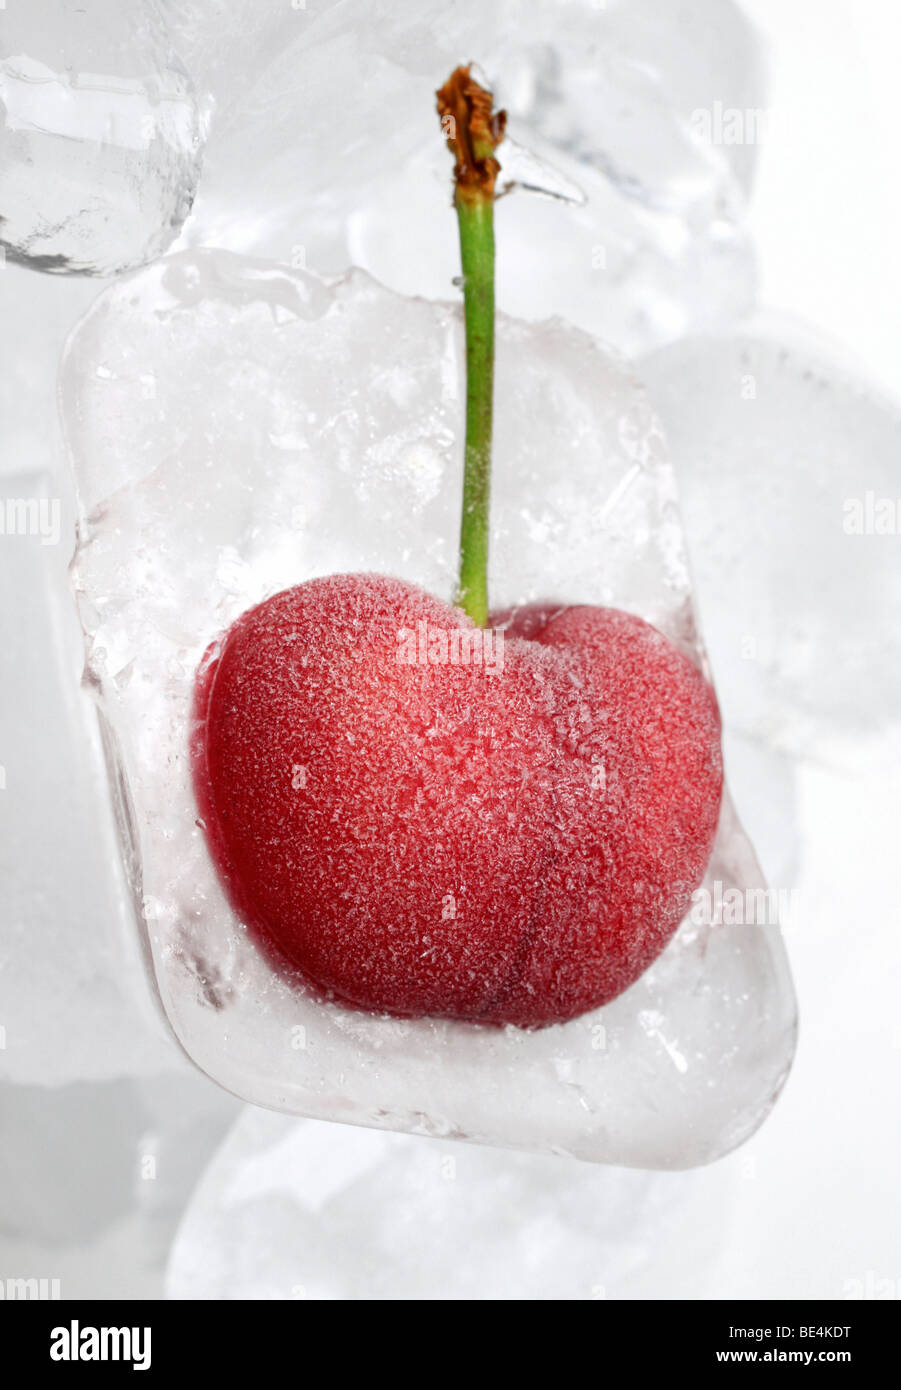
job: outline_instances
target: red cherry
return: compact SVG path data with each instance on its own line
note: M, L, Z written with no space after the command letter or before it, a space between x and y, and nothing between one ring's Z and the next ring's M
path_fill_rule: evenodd
M576 605L563 609L544 604L519 611L508 628L562 655L574 677L572 700L554 713L555 738L571 769L556 811L560 819L558 850L547 855L539 893L536 930L518 977L491 1015L498 1021L529 1026L566 1020L610 1001L632 984L662 951L689 907L691 895L703 878L717 828L722 787L721 726L714 692L699 670L674 643L640 619L619 610Z
M242 616L229 632L199 687L195 779L214 857L246 922L313 982L351 1004L396 1013L481 1017L509 982L531 920L531 893L545 853L546 738L533 719L535 679L549 661L522 661L494 676L483 666L408 664L398 634L418 634L419 624L442 633L478 631L463 613L398 580L365 575L323 578L282 593Z
M648 625L616 610L547 607L518 613L506 631L501 664L463 664L467 642L481 638L467 616L411 585L379 575L347 575L318 579L277 595L242 616L206 657L198 679L191 762L210 849L237 911L261 942L320 989L350 1005L406 1016L429 1015L531 1026L567 1019L605 1002L634 982L673 933L704 870L716 828L721 784L718 711L710 685L685 654Z

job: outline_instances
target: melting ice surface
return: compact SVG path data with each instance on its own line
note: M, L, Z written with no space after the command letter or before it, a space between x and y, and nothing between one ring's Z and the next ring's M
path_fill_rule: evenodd
M223 1085L258 1104L319 1118L565 1153L625 1165L675 1168L709 1160L743 1140L768 1112L791 1062L795 1003L777 927L757 922L731 926L687 919L668 949L633 988L601 1012L533 1033L427 1020L400 1021L342 1010L288 986L265 961L224 898L200 828L190 786L186 733L195 671L206 646L252 603L319 574L368 569L397 574L449 599L453 587L460 490L462 351L460 313L450 306L400 298L357 270L333 283L222 252L181 253L118 282L96 301L69 342L62 369L61 401L83 509L73 577L87 640L87 671L103 716L126 865L165 1013L194 1062ZM558 323L535 325L500 320L491 588L499 606L547 596L628 607L687 644L698 642L672 479L656 421L639 383L623 363L577 330ZM707 881L709 892L762 884L754 854L727 801Z

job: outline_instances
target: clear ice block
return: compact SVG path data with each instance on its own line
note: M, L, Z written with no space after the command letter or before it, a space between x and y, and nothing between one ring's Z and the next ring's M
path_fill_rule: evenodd
M795 325L770 318L732 335L688 339L650 357L640 368L662 419L679 478L680 497L700 610L727 725L785 752L821 756L837 741L897 722L901 678L901 573L896 558L901 518L897 467L901 453L901 408L880 395Z
M65 466L56 405L56 376L61 342L97 290L89 281L37 275L9 264L0 274L0 315L17 329L0 340L0 408L4 444L0 457L0 669L0 1080L42 1086L154 1073L180 1065L180 1056L148 1004L145 974L122 880L96 721L77 686L83 660L81 632L71 602L67 568L76 539L71 471Z
M87 671L104 720L126 865L148 941L162 1005L181 1044L203 1070L248 1101L312 1117L464 1138L635 1166L680 1168L712 1159L747 1137L771 1107L790 1064L794 1044L795 1002L777 927L760 921L725 927L716 914L688 917L668 949L633 988L600 1012L536 1032L378 1017L319 1002L275 974L229 906L207 850L191 788L187 741L194 674L207 644L252 603L319 574L368 569L396 574L449 599L454 583L461 480L462 344L460 313L452 306L400 298L357 270L334 282L221 252L181 253L120 281L97 300L68 343L61 375L61 401L83 509L73 577L87 640ZM673 482L658 425L637 379L622 361L583 334L558 322L537 326L500 319L490 590L499 607L545 597L626 607L699 650ZM727 799L706 883L745 889L762 884L757 862Z
M189 77L174 54L154 0L29 0L0 7L0 249L10 261L57 273L105 275L142 263L162 253L177 235L191 207L199 175L201 146L201 117Z

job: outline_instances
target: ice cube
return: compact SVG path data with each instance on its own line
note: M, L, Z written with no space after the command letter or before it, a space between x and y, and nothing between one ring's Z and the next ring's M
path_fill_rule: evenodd
M753 297L753 260L742 223L755 146L700 138L695 117L721 108L759 107L763 85L757 40L734 4L700 0L674 7L568 0L563 18L559 0L444 3L438 0L373 5L370 0L349 0L341 5L243 5L230 18L187 0L173 0L167 10L174 37L201 89L212 94L212 113L203 184L180 246L218 246L336 273L353 261L401 292L447 296L457 263L453 221L444 212L450 200L449 164L434 110L434 90L457 64L475 56L509 112L511 134L586 192L583 208L517 195L497 208L502 248L498 303L505 311L532 318L558 311L625 350L647 349L694 329L723 325L748 311Z
M122 1080L59 1086L0 1085L0 1236L5 1274L59 1280L59 1298L159 1296L162 1267L176 1226L202 1170L242 1108L241 1104L184 1064L180 1073L156 1080Z
M450 306L400 298L357 271L333 283L221 252L176 255L115 284L96 301L68 345L61 376L61 399L84 508L74 578L87 639L87 664L106 724L132 892L144 920L163 1005L186 1050L207 1073L250 1101L315 1117L562 1152L623 1164L676 1168L710 1159L737 1143L759 1123L779 1091L794 1048L794 1000L777 928L758 919L725 928L713 913L686 921L667 951L632 989L601 1012L531 1034L423 1019L403 1023L322 1004L276 975L230 909L210 859L191 790L187 737L195 671L207 645L252 603L318 574L367 569L396 574L449 599L453 589L461 476L462 352L460 312ZM544 597L625 606L691 646L697 639L673 482L657 425L640 384L622 361L575 329L500 319L491 585L498 606ZM760 885L760 869L727 801L708 875L708 895Z
M3 923L0 950L0 1078L43 1086L157 1071L178 1064L178 1055L149 1007L145 974L122 889L95 717L76 687L82 659L80 630L72 608L67 569L75 542L71 471L61 467L62 448L56 411L55 382L60 347L66 332L97 290L88 281L35 276L9 265L0 275L0 313L18 329L0 340L0 404L5 446L0 463L0 572L4 602L0 611L0 877Z
M750 837L768 884L789 891L798 884L802 858L796 765L790 757L775 750L768 744L726 728L723 741L725 772L739 816Z
M73 1244L97 1237L104 1229L122 1218L131 1204L138 1179L139 1141L144 1125L134 1083L120 1080L91 1085L82 1083L58 1087L4 1085L0 1091L0 1227L4 1241L21 1236L45 1243Z
M6 529L0 537L0 570L3 594L16 597L0 608L0 640L5 678L0 682L2 867L3 929L0 946L0 1078L47 1085L157 1071L178 1064L178 1057L149 1008L141 963L116 870L116 846L103 783L95 721L78 692L78 640L46 556L66 532L60 498L49 491L44 474L5 476L0 504Z
M751 189L759 146L755 140L730 139L716 119L736 115L764 115L767 90L766 66L761 38L742 6L730 0L693 0L674 6L655 0L604 0L602 6L586 0L587 7L607 12L617 47L630 61L653 72L671 107L699 139L715 144L746 190Z
M199 111L188 76L171 50L169 37L154 5L128 0L33 0L4 7L0 41L0 248L9 259L48 272L106 275L159 256L175 237L190 209L199 175L201 139Z
M740 320L753 303L755 270L737 196L726 206L721 185L712 180L708 191L718 210L678 212L666 202L642 201L605 171L580 162L514 122L511 129L551 172L582 192L582 203L515 189L497 202L496 223L500 254L497 278L498 303L507 313L535 320L558 314L629 353L641 352L690 332ZM460 258L454 219L447 216L448 160L445 148L433 138L399 168L386 176L347 217L348 258L401 292L439 298L448 295ZM503 172L509 167L508 141L497 150ZM398 209L403 208L404 236L398 236Z
M593 1300L672 1296L715 1297L718 1259L727 1241L736 1180L723 1164L703 1173L648 1173L561 1162L553 1158L476 1148L289 1119L250 1108L238 1120L197 1187L173 1244L166 1276L166 1295L178 1299L555 1299Z
M901 593L897 548L901 517L897 463L901 454L901 409L864 384L824 347L812 347L793 325L772 319L729 337L704 337L679 343L651 357L641 368L662 418L675 463L705 637L711 650L726 723L784 750L820 754L843 735L856 736L897 719L897 694L901 680L901 635L897 622Z
M97 292L97 283L79 278L55 278L36 276L0 257L0 316L17 331L0 336L0 417L3 421L4 448L0 452L0 478L8 473L42 472L57 479L52 486L72 494L71 472L64 466L56 399L56 381L60 350L66 336ZM74 530L58 548L47 550L44 558L64 572L72 551L65 546L74 536Z

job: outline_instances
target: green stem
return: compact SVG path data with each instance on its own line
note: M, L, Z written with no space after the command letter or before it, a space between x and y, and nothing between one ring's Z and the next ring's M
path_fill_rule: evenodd
M507 113L493 110L493 95L473 77L470 66L459 66L436 94L442 129L454 159L455 205L458 217L463 275L466 352L466 428L458 587L455 602L478 626L485 626L488 616L487 572L490 523L490 490L494 357L494 238L493 219L496 179L500 167L494 155L504 136Z
M493 404L494 348L494 274L495 252L492 197L467 197L458 190L455 199L458 220L463 274L466 369L466 428L458 587L455 601L479 627L486 625L488 614L487 572L490 526L490 483Z

